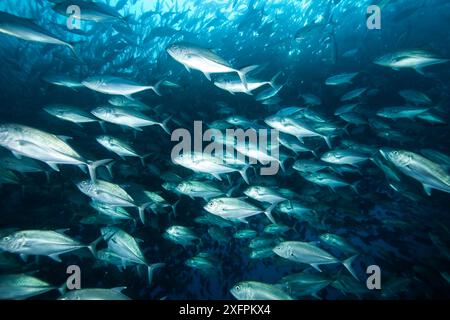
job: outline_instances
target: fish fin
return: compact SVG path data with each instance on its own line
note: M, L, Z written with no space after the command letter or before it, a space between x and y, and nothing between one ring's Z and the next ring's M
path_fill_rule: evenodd
M152 155L154 153L147 153L149 154L145 154L141 156L139 156L142 166L145 167L145 160L144 162L145 158L146 158Z
M14 151L12 151L12 153L14 156L15 157L20 160L22 159L22 155Z
M20 258L26 263L28 259L28 256L24 254L20 254Z
M96 171L97 167L105 165L112 161L112 159L102 159L104 160L92 161L88 161L86 164L87 167L89 172L89 175L93 183L94 182L95 184L96 178Z
M78 53L75 49L74 47L74 43L66 43L67 47L71 50L77 60L78 60L82 63L84 63L84 60L80 57Z
M62 229L58 229L54 230L55 232L63 234L70 230L70 228L60 228Z
M250 164L247 164L243 169L239 170L239 172L242 177L247 184L249 184L248 176L247 176L246 172L247 170L250 166Z
M211 81L211 77L210 73L204 72L205 77L210 81Z
M357 278L356 274L351 265L352 263L358 255L359 254L356 254L348 258L343 261L342 262L342 263L344 266L350 273L355 279L359 281L358 276Z
M103 236L101 236L88 245L87 246L87 247L91 253L92 253L95 258L96 256L96 247L99 242L103 239Z
M356 182L350 185L350 186L355 193L359 195L359 192L357 187L358 185L361 181L356 181Z
M167 126L167 123L171 120L172 116L169 116L169 117L162 121L162 123L160 125L164 131L170 135L171 135L171 133Z
M85 165L82 164L78 166L79 168L83 173L87 173L88 172L85 166Z
M48 165L55 171L59 172L60 170L56 163L48 162L46 162L47 164Z
M67 282L65 282L67 281L63 282L60 286L55 289L59 291L58 292L62 295L67 291Z
M320 269L318 264L310 264L310 266L317 270L317 271L322 272L322 270Z
M138 207L139 215L141 221L145 226L145 212L146 208L151 206L154 203L152 202L146 202Z
M278 77L278 76L282 74L282 73L280 70L279 72L275 74L269 82L269 84L274 90L278 90L279 91L283 86L284 85L278 86L275 85L275 81Z
M57 137L65 142L69 141L67 140L72 140L73 138L73 137L61 135L58 135Z
M414 68L415 71L421 75L425 76L425 74L422 68Z
M109 289L112 291L114 291L120 293L124 290L128 288L125 286L119 286L121 287L116 287Z
M62 261L58 254L52 254L48 256L48 257L57 262L62 262Z
M188 66L184 65L185 68L190 74L191 70Z
M424 184L423 183L423 187L425 192L428 196L431 196L432 191L432 187L428 185Z
M269 219L272 223L276 224L276 222L273 217L272 214L273 209L278 205L278 201L277 203L274 203L269 206L264 212L265 214Z
M248 89L247 78L246 79L247 74L259 67L259 65L250 65L252 66L248 66L236 71L238 74L240 78L243 85L244 85L245 89Z
M115 161L111 161L110 163L105 166L107 170L110 175L111 178L113 178L112 166L116 163Z
M332 149L331 141L330 137L326 136L322 136L326 143L329 148Z
M106 133L106 129L105 122L103 121L98 121L99 125L100 125L101 129L104 133Z
M165 266L165 263L156 263L147 266L148 270L148 279L149 285L151 285L153 277L154 270Z
M161 80L159 81L153 86L151 88L158 96L162 96L161 92L160 91L160 87L163 81L164 80Z
M171 204L172 211L174 215L175 218L176 216L176 208L180 201L181 201L179 198L172 206Z
M212 175L217 179L220 181L222 181L222 179L219 174L213 173L210 174Z

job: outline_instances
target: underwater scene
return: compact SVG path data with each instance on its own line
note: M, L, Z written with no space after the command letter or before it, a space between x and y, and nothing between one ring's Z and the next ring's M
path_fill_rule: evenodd
M450 299L450 135L448 114L450 107L450 1L444 0L99 0L1 0L0 13L0 299L77 300L371 300Z

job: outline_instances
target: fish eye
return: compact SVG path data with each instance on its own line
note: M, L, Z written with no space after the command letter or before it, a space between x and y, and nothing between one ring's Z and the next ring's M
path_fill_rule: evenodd
M240 291L241 289L239 285L238 284L235 288L236 291Z
M11 237L9 236L7 236L3 238L3 241L10 241L11 239Z

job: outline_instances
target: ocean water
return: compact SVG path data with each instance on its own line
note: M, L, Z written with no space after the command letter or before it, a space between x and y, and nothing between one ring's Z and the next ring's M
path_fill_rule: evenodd
M2 0L0 10L0 298L56 299L71 290L47 290L24 296L24 285L10 276L35 277L54 287L65 287L68 266L79 265L81 289L127 287L121 293L132 299L242 299L281 298L306 299L446 299L450 297L449 251L450 150L448 125L450 66L449 2L440 0L314 1L138 0L60 1ZM262 140L261 128L292 142L288 145L275 139L269 149L257 149L273 157L265 163L262 154L244 157L249 165L226 162L214 153L213 160L230 170L217 173L211 163L196 166L193 159L183 164L173 157L176 129L185 129L194 136L194 121L201 121L203 129L253 129ZM98 142L99 135L116 137L134 149L135 156L120 156ZM122 207L132 216L128 220L108 220L90 205L91 198L105 203L111 211ZM73 246L67 250L49 237L51 229L86 245L100 238L93 251ZM210 197L203 188L192 198L179 184L195 180L221 191ZM91 180L85 164L102 159L111 159L112 166L100 165ZM224 209L214 198L235 199L241 205ZM280 168L273 174L261 175L259 170L270 163ZM257 185L280 201L249 192ZM81 20L75 15L65 13L71 4L80 8ZM147 265L160 263L149 284ZM245 240L234 235L241 230L255 231ZM98 190L98 181L110 182L117 187ZM98 252L114 253L115 259L105 262ZM141 222L137 207L144 205L145 222ZM161 197L163 202L144 194L145 190ZM168 227L183 227L168 237ZM130 237L124 244L118 240L124 233ZM370 265L379 270L371 279ZM300 168L309 163L321 168ZM79 182L85 181L90 187L83 189ZM141 128L136 119L147 121ZM353 256L346 268L342 263ZM61 261L49 257L53 252ZM303 210L291 209L300 204ZM32 235L29 230L43 231Z

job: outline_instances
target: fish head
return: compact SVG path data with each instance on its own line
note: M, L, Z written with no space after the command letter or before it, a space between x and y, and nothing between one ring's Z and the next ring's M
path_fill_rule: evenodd
M91 113L95 116L100 118L103 117L108 117L111 113L112 115L112 108L111 108L107 106L100 106L102 107L98 107L91 111Z
M0 125L0 144L1 144L7 141L10 134L10 129L9 125Z
M26 240L23 234L19 232L4 237L0 239L0 249L6 251L13 252L25 245Z
M264 122L271 127L277 129L282 129L286 126L287 120L287 119L281 116L277 115L272 115L274 116L270 116L265 119Z
M229 116L231 117L227 117L226 120L229 123L233 125L238 125L243 122L243 118L238 116Z
M188 192L190 189L190 183L186 181L182 181L184 182L179 183L176 188L177 191L184 193L184 192Z
M275 246L272 250L274 253L281 257L288 259L294 256L293 248L286 242L282 242Z
M248 187L244 192L244 194L251 198L258 197L262 192L262 187L258 186L250 186L252 187Z
M95 139L101 144L112 145L113 143L113 138L109 136L103 135L101 136L99 136Z
M321 158L321 160L327 162L331 163L335 163L339 161L342 157L342 154L338 152L330 151L325 153L324 153Z
M192 53L188 46L184 45L181 43L173 43L173 44L166 48L166 52L173 58L178 61L183 60L181 61L189 60L191 57L191 53Z
M213 214L217 214L217 213L221 212L221 209L223 202L221 199L212 199L205 205L204 209L209 212Z
M387 161L389 161L392 163L397 166L404 167L408 165L411 162L412 158L410 154L401 150L396 150L389 148L383 148L379 150L381 154Z
M81 84L90 89L94 90L94 91L99 89L105 86L106 83L104 78L100 77L90 77L81 82Z
M93 184L91 180L83 180L85 181L81 181L77 183L76 184L76 185L80 191L86 194L90 194L93 187Z
M236 299L241 300L247 300L249 299L250 291L249 285L244 282L240 282L233 286L230 290L230 292Z

